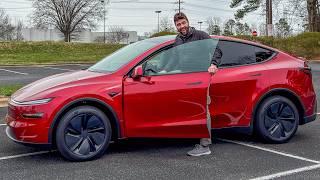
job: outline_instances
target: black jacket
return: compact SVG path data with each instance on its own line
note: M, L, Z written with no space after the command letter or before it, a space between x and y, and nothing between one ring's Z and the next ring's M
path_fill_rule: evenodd
M207 33L203 31L197 30L193 27L190 27L190 29L187 35L183 36L180 32L177 36L175 40L174 46L182 45L182 44L194 41L208 39L212 38L207 34ZM218 67L220 63L220 58L216 58L216 56L213 56L211 63L212 64L216 65Z

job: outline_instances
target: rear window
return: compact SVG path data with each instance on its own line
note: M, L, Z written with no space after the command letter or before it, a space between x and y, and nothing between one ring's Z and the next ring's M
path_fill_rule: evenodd
M270 50L258 47L255 47L256 61L258 62L262 62L266 60L267 60L273 56L274 52Z
M273 51L259 47L251 45L238 42L226 41L219 41L216 51L220 52L219 54L220 62L221 60L220 67L236 66L241 65L251 64L259 62L262 62L269 59L274 53Z

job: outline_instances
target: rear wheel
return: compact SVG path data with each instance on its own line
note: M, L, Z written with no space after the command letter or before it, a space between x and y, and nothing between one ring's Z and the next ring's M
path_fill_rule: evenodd
M112 132L110 122L107 116L97 108L89 106L81 106L73 109L66 113L62 118L57 128L56 137L56 141L57 147L62 156L67 159L73 161L82 161L91 160L99 157L103 155L107 148L109 144L111 137Z
M256 116L255 127L258 134L261 138L267 142L274 143L284 143L288 141L293 137L297 130L299 122L299 113L296 107L293 102L286 98L281 96L273 96L264 100L257 111Z

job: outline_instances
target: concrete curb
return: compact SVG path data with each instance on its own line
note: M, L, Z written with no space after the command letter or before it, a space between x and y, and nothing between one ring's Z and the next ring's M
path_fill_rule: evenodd
M0 108L3 107L7 107L8 105L8 100L9 98L8 97L0 96Z

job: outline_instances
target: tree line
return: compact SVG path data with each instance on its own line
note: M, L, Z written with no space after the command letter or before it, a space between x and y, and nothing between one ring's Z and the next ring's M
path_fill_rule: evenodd
M292 16L304 18L305 22L303 25L307 31L312 32L320 32L320 5L319 0L272 0L275 4L274 8L279 8L278 4L279 5L282 3L289 5L284 9L288 12L284 12L287 14L291 14ZM241 7L235 14L235 18L238 19L242 19L248 14L257 10L262 7L262 11L266 5L267 1L263 0L232 0L231 4L230 5L231 8L236 8ZM291 10L288 6L292 7Z
M103 19L106 12L106 7L110 0L31 0L34 9L32 16L33 23L37 28L53 27L63 33L64 41L69 42L76 37L79 32L85 29L89 29L94 30ZM258 10L265 6L265 1L261 0L232 0L230 7L233 8L239 8L235 14L235 18L227 20L223 25L219 19L219 18L212 17L207 19L207 30L210 34L225 35L249 35L253 29L258 29L263 35L263 28L251 26L241 20L247 15L247 14ZM320 11L319 0L274 0L275 3L289 3L292 9L288 9L289 13L295 16L305 18L306 23L302 25L305 31L320 32ZM22 22L15 27L10 23L10 19L2 9L0 12L0 39L7 40L21 39ZM280 18L278 22L275 23L276 36L283 37L290 35L292 32L292 28L289 24L286 18ZM121 27L113 27L114 33L111 33L110 37L111 41L119 41L119 39L127 38L128 34L124 33L124 29ZM162 18L160 26L160 31L166 31L171 32L175 31L170 19L166 18Z
M10 17L6 14L4 10L0 9L0 40L11 41L11 40L15 40L20 41L18 40L23 40L22 31L22 26L23 26L21 21L20 20L16 26L14 26L11 22L11 21Z
M235 19L230 19L223 23L219 17L210 17L204 22L207 24L207 28L205 29L209 34L214 35L234 36L239 35L252 35L252 32L258 29L259 28L255 25L249 25L248 23ZM145 36L149 37L153 37L156 35L172 34L176 33L176 31L173 24L171 23L170 18L166 17L162 17L160 23L160 33L158 33L155 29L153 32L145 33ZM287 37L291 35L293 31L293 29L289 24L285 18L280 18L278 22L276 22L275 27L275 36L278 37ZM265 33L265 24L261 24L259 29L260 35L264 35Z

